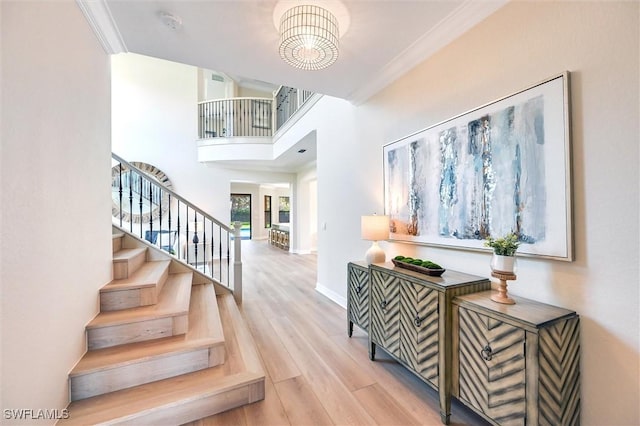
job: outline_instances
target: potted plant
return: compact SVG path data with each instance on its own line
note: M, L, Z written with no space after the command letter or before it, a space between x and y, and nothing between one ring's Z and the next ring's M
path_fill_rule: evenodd
M492 271L514 274L515 270L515 254L520 244L518 237L519 236L512 232L505 236L497 239L489 238L485 241L484 245L493 248L494 253L491 264Z

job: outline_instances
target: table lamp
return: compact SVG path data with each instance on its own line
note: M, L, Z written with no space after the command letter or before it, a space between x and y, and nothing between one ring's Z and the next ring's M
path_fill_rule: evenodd
M378 244L378 241L387 240L389 237L389 216L384 216L370 215L361 217L361 235L362 239L372 241L372 245L367 251L365 255L365 260L367 264L384 262L386 258L385 252L382 249Z

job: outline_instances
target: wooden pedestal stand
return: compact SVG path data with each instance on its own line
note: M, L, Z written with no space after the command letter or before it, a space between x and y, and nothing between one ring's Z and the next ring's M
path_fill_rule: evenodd
M507 295L507 280L516 280L516 275L512 273L505 272L499 271L492 271L491 275L501 281L498 288L498 293L493 293L490 299L496 302L504 304L515 304L515 301Z

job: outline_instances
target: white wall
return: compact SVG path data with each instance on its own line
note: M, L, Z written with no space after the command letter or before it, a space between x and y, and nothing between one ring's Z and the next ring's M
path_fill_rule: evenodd
M112 150L127 161L141 161L154 165L163 171L171 181L175 191L190 201L198 200L196 204L224 223L229 223L230 218L229 203L229 180L224 173L197 162L196 140L197 136L197 106L198 70L194 67L134 54L120 54L112 57ZM218 202L224 198L226 203Z
M85 326L98 311L98 289L111 280L110 175L110 114L109 61L75 2L23 2L1 1L0 8L2 19L2 119L1 196L2 210L1 234L2 351L0 408L5 409L63 409L68 403L68 373L85 351ZM53 421L38 420L37 424L52 424ZM23 424L32 424L37 421L26 419ZM15 423L3 417L3 422Z
M297 176L295 206L292 204L292 209L295 213L296 232L292 242L294 252L304 254L316 251L317 247L317 175L316 166L315 162L308 167L300 171Z
M513 2L358 108L336 99L324 97L309 114L309 120L316 119L318 142L318 187L319 255L318 290L344 303L346 262L362 258L368 245L359 238L359 215L383 210L382 175L382 145L567 70L571 71L574 183L573 187L576 261L571 263L521 258L517 280L508 286L511 293L576 310L581 316L582 372L582 425L632 425L640 423L639 272L638 146L639 124L639 2ZM385 244L387 255L414 254L433 259L449 268L489 277L490 254L399 244Z

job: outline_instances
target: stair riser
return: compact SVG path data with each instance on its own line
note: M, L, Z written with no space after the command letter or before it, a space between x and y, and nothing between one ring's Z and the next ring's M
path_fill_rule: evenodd
M129 343L139 342L171 336L185 333L188 329L188 314L183 315L154 319L132 323L96 328L87 329L88 345L88 350L94 350Z
M112 311L151 305L158 303L159 295L167 280L169 273L168 262L157 263L152 261L142 266L138 271L143 271L146 265L155 265L151 273L147 272L143 279L135 279L131 277L132 282L129 286L122 288L111 288L118 284L117 280L112 281L109 285L100 290L100 308L101 312ZM167 267L162 267L165 263ZM145 271L149 271L148 267Z
M113 237L112 240L112 252L114 253L118 251L122 248L122 245L123 237L121 236L117 237Z
M106 292L100 294L100 310L103 312L119 310L150 305L157 303L157 296L158 290L154 287L127 290Z
M199 350L167 356L129 365L75 377L71 378L71 395L72 401L82 399L115 391L200 370L211 366L209 362L210 358L208 347Z
M170 404L164 407L159 407L152 411L148 411L121 419L115 419L108 424L119 425L132 425L183 424L220 413L238 407L259 401L264 399L264 378L262 380L220 393L210 395L194 400L193 399Z
M142 266L146 260L146 252L142 252L135 256L130 259L122 260L113 260L113 279L123 279L127 278Z

